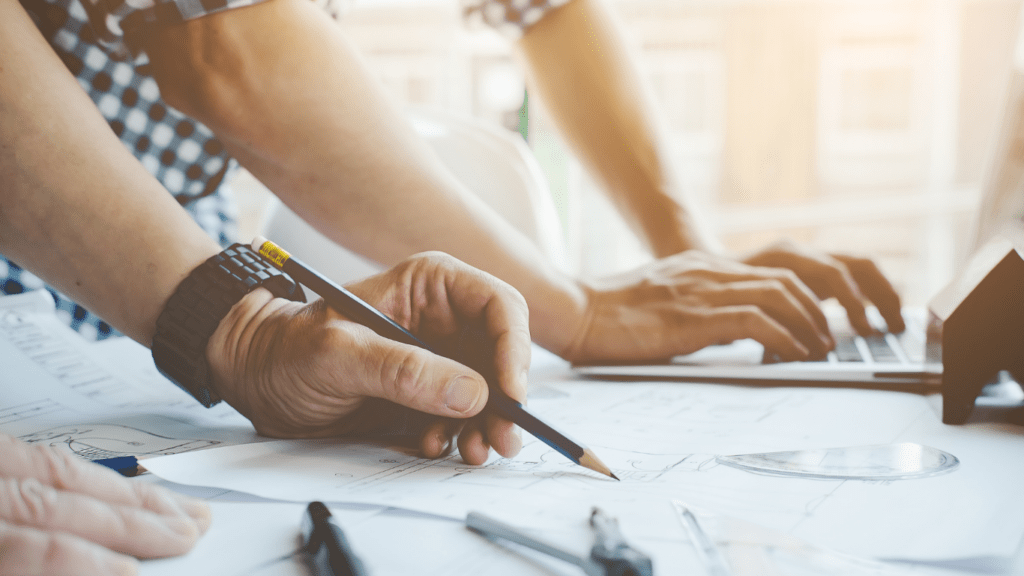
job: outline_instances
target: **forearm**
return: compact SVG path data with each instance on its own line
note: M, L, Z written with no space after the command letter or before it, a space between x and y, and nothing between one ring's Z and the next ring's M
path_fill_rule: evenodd
M579 158L597 179L632 227L658 258L693 248L708 248L684 199L664 142L650 90L631 59L623 38L606 7L600 0L575 0L551 12L529 29L517 45L527 64L530 88L542 101Z
M16 1L0 0L0 252L39 276L144 345L151 343L156 318L173 290L189 271L219 249L127 151Z
M455 180L410 129L376 83L338 27L306 0L277 0L196 20L153 34L147 46L162 93L171 104L210 126L234 156L293 209L333 240L389 266L411 254L428 250L442 250L509 282L527 297L531 311L531 330L539 343L556 352L563 350L582 315L583 295L576 283L547 263L536 247Z

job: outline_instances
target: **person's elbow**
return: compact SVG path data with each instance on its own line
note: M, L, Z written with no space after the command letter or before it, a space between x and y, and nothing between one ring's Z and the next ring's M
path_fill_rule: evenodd
M258 121L267 115L259 86L266 83L251 60L260 56L248 52L241 39L225 33L222 26L199 19L154 31L144 42L145 50L150 59L150 71L157 83L164 101L186 115L205 124L219 136L241 142L256 144L269 140L266 123Z

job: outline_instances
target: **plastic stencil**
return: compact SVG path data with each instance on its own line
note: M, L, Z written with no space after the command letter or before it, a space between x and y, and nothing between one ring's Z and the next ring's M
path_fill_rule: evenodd
M825 479L884 480L895 480L927 477L952 471L959 466L959 459L944 451L914 443L863 446L722 456L715 458L718 463L752 472L773 475Z

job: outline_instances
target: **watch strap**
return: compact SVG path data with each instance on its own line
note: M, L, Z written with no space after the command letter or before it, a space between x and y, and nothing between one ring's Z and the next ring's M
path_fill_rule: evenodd
M221 401L214 389L206 355L208 341L230 309L247 294L259 287L267 288L274 296L305 302L305 297L301 288L292 278L275 267L247 245L235 244L196 267L179 285L168 301L157 320L156 331L151 349L154 361L160 372L208 408Z

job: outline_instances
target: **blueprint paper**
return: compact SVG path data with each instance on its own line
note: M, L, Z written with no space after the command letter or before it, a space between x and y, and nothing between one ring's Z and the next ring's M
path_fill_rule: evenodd
M760 388L668 383L561 382L545 383L559 393L531 403L532 410L587 444L623 481L617 483L577 466L526 435L522 453L512 460L494 456L482 467L465 466L457 455L430 461L396 449L348 441L285 441L217 449L149 460L146 467L170 481L244 491L268 498L378 503L460 517L472 508L517 521L519 525L540 528L577 516L594 504L618 511L624 527L645 538L679 528L669 516L637 517L627 514L631 506L649 506L652 500L681 499L699 508L734 517L838 551L874 557L932 561L1013 556L1024 532L1024 504L1016 488L1024 471L1024 443L1019 430L980 426L944 427L927 398L908 394L863 390ZM714 455L891 443L911 440L951 452L963 461L960 469L942 477L892 482L832 481L763 476L715 464ZM978 527L982 525L1000 527L998 532Z

